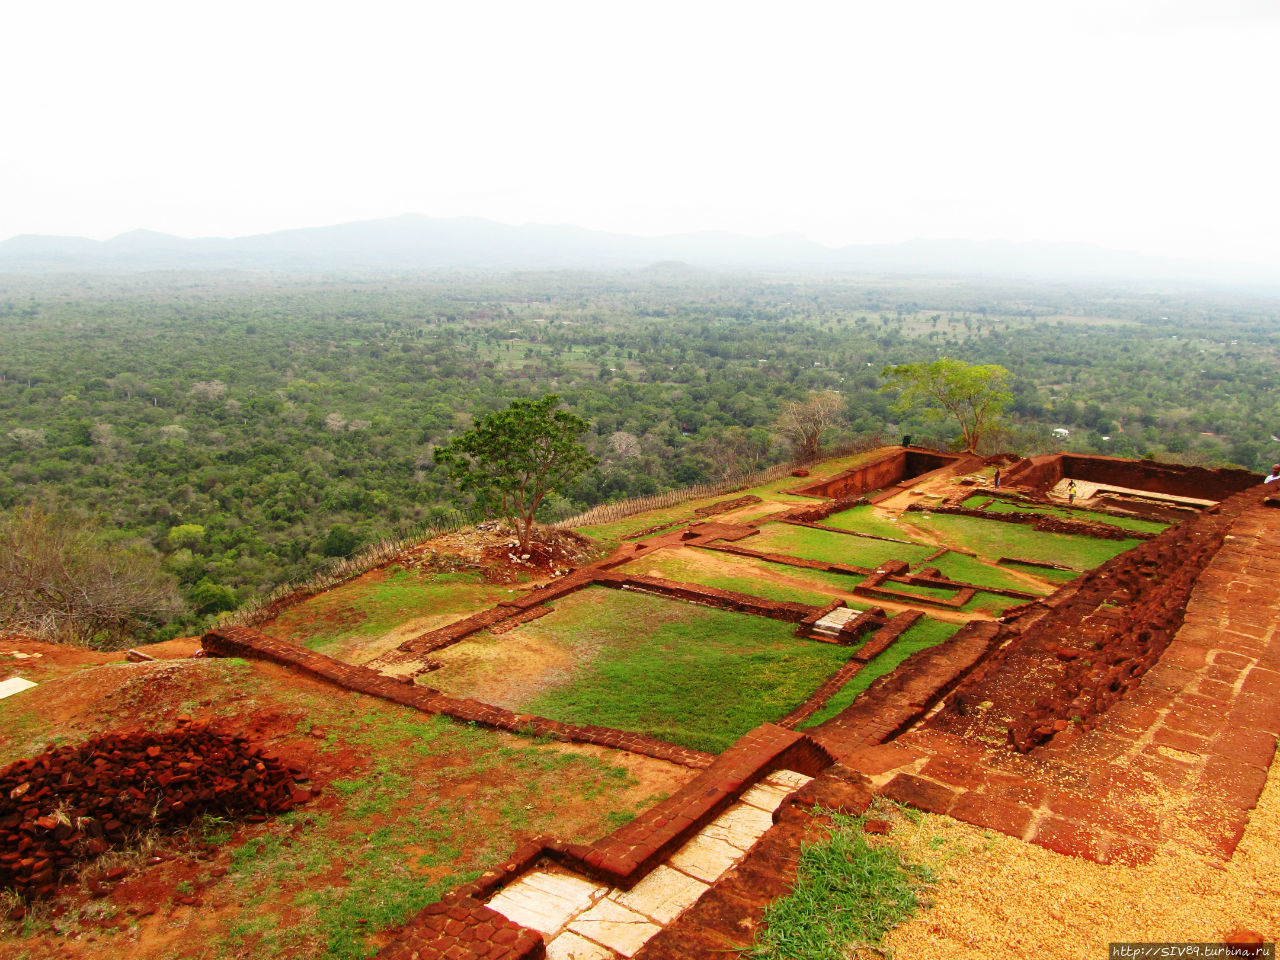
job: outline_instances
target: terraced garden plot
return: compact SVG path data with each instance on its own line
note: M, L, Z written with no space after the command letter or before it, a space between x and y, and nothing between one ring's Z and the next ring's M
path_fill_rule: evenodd
M891 672L911 654L942 642L954 634L962 624L945 622L924 617L910 628L884 652L872 660L848 683L830 699L826 705L803 724L802 728L814 727L830 719L846 708L878 678Z
M616 569L618 573L646 575L733 591L771 600L797 602L820 606L828 604L834 597L846 595L863 577L797 568L722 552L686 548L675 551L662 550Z
M833 514L821 522L825 525L871 535L909 541L919 540L918 531L909 525L892 518L872 505L861 505Z
M760 534L740 541L739 545L752 550L794 556L831 563L840 563L873 568L889 560L903 560L912 564L917 563L936 550L934 546L923 544L903 544L857 537L792 524L772 523L762 526Z
M1115 515L1101 512L1071 510L1042 505L1020 504L995 499L985 510L992 513L1004 513L1025 512L1036 513L1079 522L1101 523L1139 532L1159 533L1168 528L1169 524L1157 521Z
M1026 602L1020 599L979 591L967 602L957 609L966 612L983 613L994 616L998 615L1008 608ZM887 581L882 585L884 589L898 591L926 598L941 600L951 599L958 591L954 589Z
M1049 587L1031 583L1000 568L961 553L950 552L927 562L926 566L936 567L942 575L957 581L985 586L1048 594L1052 591ZM1041 580L1049 580L1049 577L1040 577L1037 568L1021 567L1019 569Z
M1112 557L1141 543L1137 540L1110 541L1074 535L1039 532L1024 526L974 517L924 513L903 513L903 520L929 532L948 545L993 559L1005 556L1062 564L1081 571L1093 569Z
M287 640L349 663L362 664L398 646L404 640L489 607L512 596L509 586L488 584L476 573L426 573L394 567L375 570L283 611L276 619L262 629L269 636Z
M446 666L424 677L423 682L448 692L563 721L629 730L701 750L719 752L760 723L777 720L799 704L850 657L848 648L794 638L795 625L634 592L592 587L559 600L553 613L503 634L482 633L437 653Z

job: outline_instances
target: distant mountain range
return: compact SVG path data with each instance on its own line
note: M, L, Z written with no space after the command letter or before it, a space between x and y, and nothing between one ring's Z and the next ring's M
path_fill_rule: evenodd
M1167 259L1076 243L1018 243L1006 241L918 240L895 244L828 247L791 234L759 238L713 232L647 238L564 226L533 225L513 226L476 218L448 219L408 215L390 218L232 238L183 238L141 229L102 242L76 237L24 235L0 242L0 273L99 272L123 273L160 270L370 271L599 270L634 269L669 260L707 269L1036 278L1054 280L1152 281L1280 287L1280 269L1256 264Z

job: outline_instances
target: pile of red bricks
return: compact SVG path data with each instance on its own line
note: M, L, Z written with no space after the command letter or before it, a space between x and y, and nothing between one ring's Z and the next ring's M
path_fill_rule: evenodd
M721 501L695 508L693 512L696 516L705 518L762 502L761 498L755 495L746 495L739 498Z
M815 523L826 519L835 514L869 502L863 495L852 495L829 500L814 504L803 504L792 508L780 516L773 519L791 522L808 522Z
M0 886L33 897L47 896L83 862L128 843L146 829L182 825L207 812L244 815L257 821L311 799L311 791L296 784L303 771L268 755L242 738L215 732L202 723L184 722L168 733L129 732L99 735L80 745L55 748L35 758L17 761L0 773Z

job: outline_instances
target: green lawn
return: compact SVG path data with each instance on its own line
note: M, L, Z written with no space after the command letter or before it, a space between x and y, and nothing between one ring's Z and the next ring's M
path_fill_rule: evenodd
M869 505L862 505L834 514L821 522L828 526L879 536L903 540L919 540L915 530L908 525L876 515L875 508Z
M734 591L771 600L806 603L817 606L825 605L833 599L832 593L822 592L822 581L815 582L813 589L776 583L762 576L762 568L769 567L778 572L797 579L817 579L804 576L813 572L719 552L707 554L704 563L701 554L687 549L678 553L663 551L637 560L616 569L619 573L658 576L673 580ZM839 589L846 590L863 578L845 576Z
M349 662L361 663L383 652L375 642L397 626L415 618L433 616L455 619L477 612L512 596L509 587L484 583L477 573L424 573L397 568L365 575L286 610L263 630L269 635L285 637L318 652Z
M1073 535L1040 532L1021 525L964 516L927 513L903 513L904 520L928 528L954 546L993 559L1004 556L1062 564L1081 571L1093 569L1112 557L1137 545L1140 541L1131 539L1112 541Z
M962 625L939 621L926 617L919 620L890 647L870 662L848 683L829 700L827 704L804 724L804 728L814 727L835 716L851 704L874 680L891 672L911 654L942 642L955 633Z
M1032 512L1080 522L1101 523L1141 532L1159 533L1168 528L1169 524L1137 518L1119 516L1101 512L1072 510L1049 506L1019 504L996 500L986 510L995 513Z
M934 547L922 544L902 544L862 538L790 524L776 523L763 526L760 534L739 542L740 546L757 551L775 553L832 563L841 563L872 568L889 560L902 560L915 564L935 551Z
M793 624L682 603L660 597L593 587L561 600L555 612L520 629L545 641L569 645L577 663L573 674L525 703L523 710L568 722L602 725L639 732L697 749L718 752L761 723L779 719L801 703L850 656L847 648L796 639Z
M1012 589L1027 592L1045 592L1036 590L1032 586L998 568L984 563L973 557L960 553L950 552L934 560L928 562L927 566L936 567L945 577L962 582L991 587Z

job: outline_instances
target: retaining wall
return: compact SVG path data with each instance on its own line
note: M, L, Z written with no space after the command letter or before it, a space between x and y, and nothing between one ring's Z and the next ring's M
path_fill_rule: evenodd
M1145 460L1137 461L1113 457L1059 454L1020 460L1004 474L1005 484L1027 487L1041 493L1050 489L1065 477L1097 483L1197 499L1223 500L1261 482L1261 475L1238 469L1211 469Z
M906 448L872 463L861 465L833 476L787 490L789 494L828 499L854 498L922 475L949 465L959 459L955 456Z

